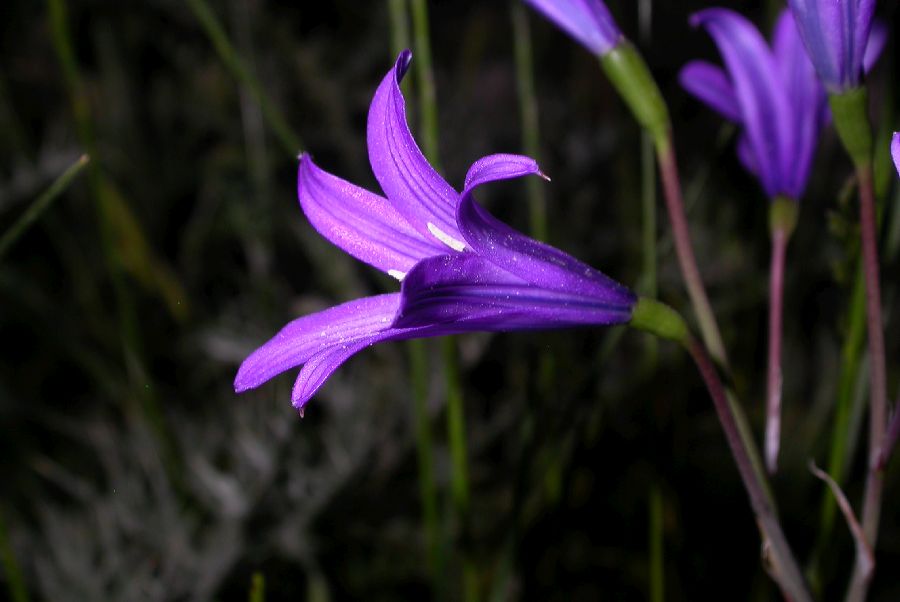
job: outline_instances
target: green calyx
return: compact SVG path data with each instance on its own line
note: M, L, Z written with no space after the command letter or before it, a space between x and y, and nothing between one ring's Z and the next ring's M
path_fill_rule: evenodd
M661 338L684 344L688 343L690 339L690 334L687 324L679 313L667 305L655 300L644 297L640 297L632 312L632 318L629 325L635 328L652 334Z
M872 131L868 113L868 95L864 85L845 92L830 94L829 101L836 130L843 145L847 151L857 169L870 167L872 161L873 147Z
M788 236L793 233L797 223L799 209L797 201L787 197L780 196L773 199L770 205L769 218L770 232L782 231Z
M660 91L647 65L638 51L628 40L624 40L600 58L601 64L606 74L634 115L641 126L651 133L658 146L667 140L670 127L668 109Z

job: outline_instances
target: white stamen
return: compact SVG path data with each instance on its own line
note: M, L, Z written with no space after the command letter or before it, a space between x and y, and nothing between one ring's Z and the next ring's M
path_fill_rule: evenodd
M402 282L406 275L406 272L391 269L387 271L388 275Z
M427 225L428 230L439 240L446 245L456 251L461 252L465 249L465 244L445 233L432 223L428 222Z

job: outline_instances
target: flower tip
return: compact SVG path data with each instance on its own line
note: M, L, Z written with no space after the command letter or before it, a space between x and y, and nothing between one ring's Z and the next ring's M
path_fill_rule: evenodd
M401 51L395 64L395 72L398 85L407 72L412 59L412 53L410 49L406 49Z
M552 182L551 178L543 172L539 170L536 173L537 176L543 179L548 182Z

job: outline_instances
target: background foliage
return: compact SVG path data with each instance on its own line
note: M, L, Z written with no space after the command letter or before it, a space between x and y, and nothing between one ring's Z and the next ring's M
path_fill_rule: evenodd
M387 2L220 0L208 7L268 102L234 76L204 28L198 0L4 2L0 8L0 230L4 233L59 174L86 151L93 161L0 260L0 541L6 596L20 600L244 600L252 588L257 600L338 600L461 597L460 566L472 563L482 599L621 600L775 599L760 561L758 533L711 406L692 365L676 348L614 329L459 338L469 444L471 513L461 522L449 512L449 472L440 353L430 344L428 394L441 505L442 571L428 569L417 478L408 359L405 345L383 345L363 353L339 372L298 419L288 400L292 375L238 398L230 387L239 360L294 316L394 285L321 240L298 210L295 191L296 150L309 150L324 169L378 191L367 162L364 129L370 96L393 60ZM828 465L857 252L851 170L830 133L824 138L788 261L785 343L785 436L783 470L773 481L789 536L828 599L838 599L852 559L852 543L842 522L827 528L819 515L825 487L807 471L807 461ZM736 369L736 383L755 426L761 433L768 240L764 194L734 159L734 131L683 94L676 73L690 57L717 57L705 33L689 30L687 16L706 2L654 2L651 34L640 36L635 2L609 4L641 48L671 103L696 250ZM554 180L545 187L549 241L624 282L643 287L640 197L654 185L641 178L641 135L589 54L530 12L542 167ZM522 151L510 3L446 0L429 3L443 173L458 187L469 164L484 153ZM879 193L884 202L884 268L891 391L897 388L900 219L894 181L885 156L880 159ZM900 523L896 461L889 473L873 600L899 599ZM836 426L851 433L846 488L852 501L860 499L865 378L851 380L852 412ZM896 45L891 43L871 81L880 135L896 128ZM492 186L481 197L500 217L525 230L529 223L524 183ZM682 309L688 307L661 211L658 256L660 298ZM780 3L731 2L761 25L771 23ZM284 124L270 128L272 111L284 114Z

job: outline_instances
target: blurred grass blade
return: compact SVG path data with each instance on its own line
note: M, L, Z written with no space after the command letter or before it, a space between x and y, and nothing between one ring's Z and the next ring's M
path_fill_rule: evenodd
M265 93L260 84L248 68L240 55L230 41L223 27L209 5L205 0L187 0L187 5L195 16L226 67L240 84L246 87L261 109L264 119L274 132L285 151L294 158L302 151L302 144L298 135L291 129L283 115Z
M443 565L444 552L439 519L438 496L434 467L434 456L431 420L427 405L428 387L427 379L428 361L426 343L420 340L412 340L407 343L409 355L417 456L419 493L422 507L428 563L433 585L433 594L438 595L443 589L444 572ZM388 0L389 19L391 34L391 62L402 51L410 47L408 0ZM401 85L404 93L411 99L412 77L405 77Z
M35 200L24 213L0 238L0 260L12 246L41 216L51 205L55 199L59 197L90 162L89 155L83 155L54 181L52 185Z
M265 602L265 579L263 574L257 571L253 573L251 583L248 599L249 602Z
M88 96L75 55L68 24L67 6L65 0L47 0L54 47L63 72L79 139L90 157L88 179L98 215L102 247L113 284L116 291L123 335L133 352L137 347L137 327L132 315L131 302L117 270L122 267L148 289L158 293L165 300L172 315L178 319L185 317L187 309L186 297L180 284L174 276L154 254L138 222L125 201L102 171L99 164L102 158L98 155Z
M7 589L11 602L28 602L29 598L22 573L14 554L11 544L6 523L2 512L0 512L0 559L5 577Z
M658 485L654 483L651 487L648 506L649 538L649 548L650 564L649 568L650 602L664 602L664 535L663 512L663 497Z
M520 121L524 151L529 156L540 163L539 140L539 121L537 101L535 95L533 57L531 38L527 12L520 2L514 1L511 7L515 52L516 76L520 110ZM526 181L529 206L530 227L532 236L539 240L547 240L547 227L546 204L543 183L537 178L528 178Z

